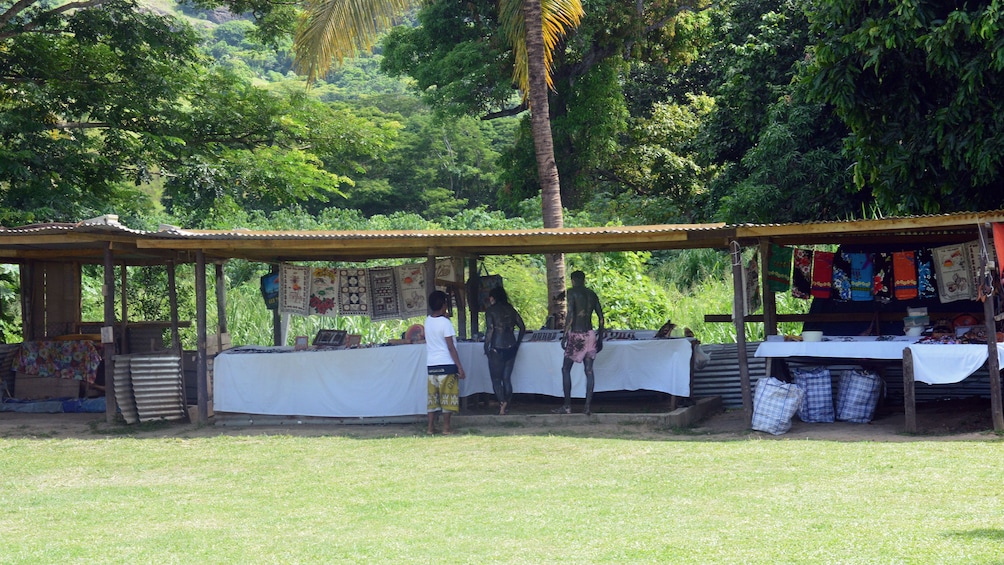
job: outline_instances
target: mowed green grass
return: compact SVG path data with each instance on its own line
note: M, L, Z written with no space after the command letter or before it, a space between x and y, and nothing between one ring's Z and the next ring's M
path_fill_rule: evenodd
M449 437L229 436L183 439L0 439L0 561L4 563L284 563L385 562L538 563L542 562L731 563L1004 563L1004 444L999 441L834 442L799 440L686 441L516 435L490 437L464 434Z

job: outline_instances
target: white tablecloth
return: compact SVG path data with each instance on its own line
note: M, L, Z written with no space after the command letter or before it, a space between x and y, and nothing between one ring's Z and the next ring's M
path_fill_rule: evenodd
M984 344L918 344L919 337L898 336L891 340L878 341L878 337L866 336L850 338L834 337L822 342L786 342L779 336L772 336L771 340L761 343L756 352L755 357L811 357L828 358L902 360L904 349L910 348L914 362L914 380L930 384L948 384L960 382L978 370L988 360L988 347ZM998 344L998 360L1004 367L1004 344Z
M989 351L987 344L913 344L909 346L912 354L914 363L914 380L930 384L949 384L962 381L981 367L988 361ZM997 344L998 362L1000 367L1004 367L1004 344Z
M889 340L879 340L877 336L833 337L828 337L820 342L783 341L783 336L770 336L768 340L758 346L755 356L776 358L787 357L809 357L894 360L902 359L902 351L913 342L917 341L920 337L897 336Z
M260 414L338 417L373 417L424 414L426 409L425 345L400 345L397 346L347 350L295 351L290 348L258 348L261 353L240 353L232 350L217 356L214 362L214 408L219 411ZM594 366L597 392L623 390L651 390L689 397L691 343L685 339L667 340L607 341ZM563 396L561 381L562 350L557 343L528 342L521 345L513 374L514 392ZM460 343L457 348L468 377L461 382L461 396L493 391L482 343ZM582 398L585 392L583 364L576 364L572 370L573 395Z

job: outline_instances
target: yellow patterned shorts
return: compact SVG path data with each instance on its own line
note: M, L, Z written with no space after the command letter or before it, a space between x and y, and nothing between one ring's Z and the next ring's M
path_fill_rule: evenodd
M428 395L427 408L428 412L436 412L445 411L454 413L459 412L459 379L456 373L449 374L428 374Z

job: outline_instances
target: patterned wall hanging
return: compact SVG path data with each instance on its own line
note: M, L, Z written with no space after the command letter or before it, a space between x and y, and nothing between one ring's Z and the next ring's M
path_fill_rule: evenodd
M371 319L378 320L400 318L399 295L395 273L395 269L390 267L369 268L369 286L372 302Z
M280 297L279 309L281 313L287 313L307 316L308 311L309 289L310 268L287 264L281 264L280 269Z
M332 268L314 268L311 272L311 287L308 313L312 315L329 316L335 316L339 313L336 306L339 290L337 270Z
M343 268L338 270L338 314L343 315L363 315L368 316L370 312L370 296L369 292L367 270L354 268Z

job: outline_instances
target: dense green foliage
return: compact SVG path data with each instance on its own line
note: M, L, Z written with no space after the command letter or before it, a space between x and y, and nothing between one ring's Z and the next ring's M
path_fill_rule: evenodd
M291 72L291 34L302 4L271 0L199 0L178 7L171 1L96 0L71 10L42 0L0 3L0 224L13 225L43 221L70 221L115 212L131 227L151 228L161 221L190 227L283 229L505 229L541 225L541 199L529 119L513 81L514 55L499 26L496 2L439 0L419 4L373 53L353 60L309 85ZM550 93L551 121L567 226L701 221L778 222L855 218L874 213L908 213L998 208L1004 205L1000 174L1004 127L1001 97L1003 52L997 4L962 5L895 1L734 0L706 5L648 1L587 0L582 25L555 47L554 90ZM587 267L619 326L657 327L695 290L730 286L720 252L694 252L568 257L570 266ZM540 257L492 258L488 264L513 282L509 292L534 325L543 321L543 263ZM139 275L150 291L130 288L131 316L164 318L162 271ZM232 262L227 267L228 283L249 298L266 266ZM7 325L17 309L10 304L0 315ZM0 293L17 289L11 272ZM685 321L699 326L700 306ZM729 311L728 301L702 309Z
M808 12L816 43L807 81L815 98L832 105L851 131L846 143L855 162L855 184L872 188L880 204L890 210L935 212L953 209L984 209L1001 207L1004 188L1001 174L1004 163L1004 72L1004 17L997 2L974 3L854 0L839 0L813 3Z

